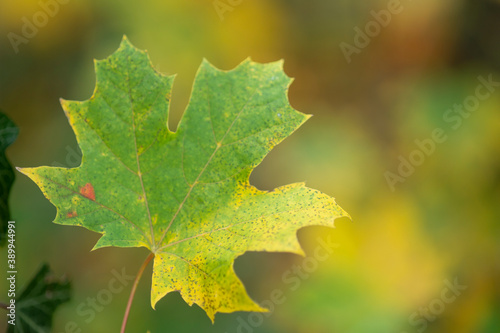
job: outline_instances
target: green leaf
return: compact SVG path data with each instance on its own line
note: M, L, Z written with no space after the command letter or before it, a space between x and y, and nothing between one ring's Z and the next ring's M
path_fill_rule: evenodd
M47 332L51 332L53 314L60 305L70 300L70 283L64 278L58 278L54 277L48 265L44 264L20 295L16 300L16 318L15 325L8 325L8 333L35 332L42 333Z
M9 203L8 205L10 191L15 178L13 169L5 154L5 150L16 140L18 133L18 129L12 121L4 114L0 111L0 246L5 244L7 228L8 228L8 221L10 220L10 216Z
M259 64L246 60L232 71L220 71L204 60L198 71L189 104L176 133L167 129L167 119L173 76L163 76L153 69L146 53L135 48L125 38L116 53L104 60L96 62L97 86L91 99L83 102L63 101L62 104L83 153L82 166L71 169L44 167L21 170L36 182L58 211L55 223L82 226L102 234L94 249L107 246L132 247L145 247L155 254L151 295L152 307L169 292L178 291L189 305L196 303L213 319L216 312L251 311L265 311L249 297L233 269L233 260L247 251L267 251L303 253L296 236L297 229L311 225L333 226L334 219L347 215L335 202L333 198L299 184L284 186L270 192L261 191L249 184L249 175L272 148L292 133L309 117L291 108L286 97L291 80L282 71L282 62Z

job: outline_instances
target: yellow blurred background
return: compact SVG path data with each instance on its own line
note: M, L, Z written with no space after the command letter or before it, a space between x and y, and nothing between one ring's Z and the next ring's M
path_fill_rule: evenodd
M175 129L188 100L194 75L204 57L220 69L231 69L248 57L261 63L284 59L286 73L295 79L288 94L293 107L314 116L298 132L277 147L252 174L251 182L260 189L271 189L284 184L302 181L336 198L354 220L337 220L335 229L311 227L297 233L309 257L313 259L319 236L338 244L328 258L312 267L296 255L249 253L236 260L235 269L256 301L269 301L276 289L283 294L268 316L245 313L217 314L214 326L200 308L187 306L178 294L169 294L152 311L149 300L151 266L140 284L129 321L128 332L183 332L410 333L415 332L500 333L500 88L500 31L500 0L411 1L247 0L140 1L4 0L0 2L0 107L20 128L20 137L7 153L15 167L47 165L73 167L79 165L79 152L74 136L59 104L59 99L82 100L89 98L95 86L93 58L102 59L113 53L125 33L136 47L148 50L153 64L161 73L177 75L172 98L170 128ZM117 272L135 275L146 254L146 250L109 248L90 252L99 235L83 229L52 224L56 211L32 182L18 173L11 197L12 218L18 222L18 286L28 281L42 261L50 263L57 275L67 274L73 282L73 299L56 312L54 332L118 332L131 284L104 302L102 295ZM474 108L469 106L481 84L486 96ZM436 142L432 134L438 129L446 139ZM293 271L296 267L308 268L306 273ZM30 21L36 29L25 27ZM492 80L488 88L482 82Z

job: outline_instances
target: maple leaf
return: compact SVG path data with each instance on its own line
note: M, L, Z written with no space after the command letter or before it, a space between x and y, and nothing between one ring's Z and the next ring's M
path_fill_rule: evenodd
M57 208L55 223L84 227L102 234L94 249L107 246L130 247L147 247L154 255L151 297L152 307L169 292L178 291L189 305L198 304L212 320L217 312L252 311L265 311L249 297L233 269L233 260L247 251L266 251L303 253L296 235L298 228L311 225L333 226L334 219L347 215L329 196L300 184L287 185L268 192L259 190L249 184L249 175L274 146L291 134L309 117L293 109L288 102L287 94L291 79L284 74L281 62L259 64L247 60L231 71L220 71L204 60L196 76L190 101L176 132L172 132L166 127L173 76L164 76L153 69L146 52L134 48L125 37L118 50L109 58L96 62L96 89L91 99L83 102L62 101L63 108L75 133L83 154L81 166L72 169L45 167L22 169L42 190L45 195Z
M8 226L8 222L10 219L10 214L9 203L8 205L10 191L15 178L15 175L12 167L5 154L5 150L16 140L18 133L18 129L12 121L4 114L0 111L0 247L5 243Z

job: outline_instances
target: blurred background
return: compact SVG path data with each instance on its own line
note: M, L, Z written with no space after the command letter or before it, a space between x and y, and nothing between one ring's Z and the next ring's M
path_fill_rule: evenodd
M500 0L406 0L396 1L298 0L90 1L60 0L50 8L51 0L0 1L0 107L20 128L20 136L7 153L14 166L78 166L80 153L72 131L59 104L59 99L84 100L91 96L95 83L93 58L103 59L115 51L125 33L136 47L148 50L153 64L163 74L177 74L171 103L170 129L175 129L189 98L192 81L203 57L221 69L232 69L247 57L262 63L284 59L286 73L295 79L288 94L293 108L314 115L302 128L272 151L252 175L251 182L261 190L301 181L334 197L354 218L337 220L335 229L315 227L300 230L298 236L308 256L313 256L320 236L338 245L328 259L301 276L288 272L304 264L304 258L295 255L249 253L237 259L235 266L250 295L258 302L270 300L274 289L281 291L284 299L266 316L245 313L217 314L214 326L200 308L187 306L176 292L168 295L152 311L149 298L151 267L147 270L136 294L127 332L232 332L385 333L418 332L491 333L500 331L500 86L494 86L473 112L449 113L452 108L475 94L479 76L500 83ZM57 275L66 274L73 282L73 299L56 311L54 332L118 332L131 285L93 308L88 303L104 294L115 271L135 275L147 253L144 249L107 248L89 252L99 237L86 229L54 225L55 209L29 179L18 173L11 197L12 218L17 221L18 287L28 281L43 261L50 263ZM440 129L446 139L434 143L434 152L425 155L414 140L429 142L435 129ZM410 156L418 165L403 178L397 171ZM374 20L378 12L394 10L384 26ZM30 30L22 26L34 20L40 26ZM283 276L296 279L293 287ZM455 283L463 289L446 290ZM0 327L5 327L5 316L0 316ZM3 278L0 290L7 289Z

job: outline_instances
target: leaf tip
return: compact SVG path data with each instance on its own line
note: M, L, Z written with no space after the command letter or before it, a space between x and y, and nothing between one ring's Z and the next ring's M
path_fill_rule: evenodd
M71 102L65 99L61 98L59 100L60 104L63 109L64 112L67 113L70 107Z
M299 111L297 112L300 112L303 116L303 120L301 124L302 124L309 120L309 119L315 115L311 114L306 114Z
M274 62L279 66L279 67L282 71L284 67L284 59L282 59L284 58L280 59Z
M345 211L343 211L343 215L338 218L343 217L344 217L348 218L352 223L353 221L353 219L350 214Z
M63 98L59 98L59 101L61 105L64 108L62 109L66 108L69 104L69 101Z
M334 198L332 198L333 202L334 202L334 206L338 214L339 215L334 216L332 220L333 227L335 228L335 224L334 226L335 220L336 220L340 218L348 218L352 223L353 221L353 220L350 214L345 211L342 207L337 204Z
M26 175L26 177L27 175L29 178L32 173L32 168L25 168L19 167L15 167L16 170L22 174Z
M203 57L201 64L198 70L198 74L203 68L207 68L211 70L216 70L221 71L213 65L207 58Z
M120 48L123 47L125 47L132 46L132 45L129 39L125 33L122 37L122 39L120 44Z
M131 50L135 52L139 52L145 54L147 54L147 50L140 49L138 48L133 44L132 43L126 35L123 35L122 40L119 47L117 51L118 52L126 50Z
M156 310L156 305L160 298L161 300L161 297L160 297L151 295L151 306L153 310ZM153 292L153 289L152 290Z

